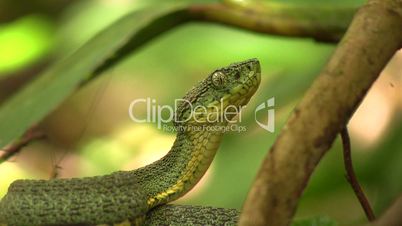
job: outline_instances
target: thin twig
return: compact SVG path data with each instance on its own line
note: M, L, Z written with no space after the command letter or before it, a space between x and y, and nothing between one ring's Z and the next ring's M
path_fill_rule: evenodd
M0 149L5 153L0 156L0 164L6 161L12 157L20 152L22 148L23 148L32 142L39 139L44 139L45 135L42 131L38 130L38 126L34 126L25 132L25 133L21 138L14 143L8 146L7 145L4 149Z
M346 178L350 184L364 211L369 221L373 221L375 220L375 216L370 204L359 183L355 173L354 171L352 159L351 154L351 148L350 139L347 128L345 127L341 130L340 134L342 139L343 150L344 162L345 169L347 173Z

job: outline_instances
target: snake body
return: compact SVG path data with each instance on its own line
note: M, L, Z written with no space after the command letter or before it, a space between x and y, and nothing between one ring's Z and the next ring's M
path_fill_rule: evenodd
M0 224L9 226L52 225L136 225L144 223L146 214L153 208L169 202L182 196L192 188L201 178L209 167L218 148L224 132L224 128L234 116L235 109L239 109L246 104L255 92L260 82L260 67L258 59L251 59L224 67L216 70L190 90L176 110L175 115L174 125L178 132L176 139L170 151L161 159L147 166L131 171L119 171L108 175L83 178L43 180L17 180L10 185L8 192L0 203ZM232 113L222 117L228 108ZM186 213L185 208L179 210Z

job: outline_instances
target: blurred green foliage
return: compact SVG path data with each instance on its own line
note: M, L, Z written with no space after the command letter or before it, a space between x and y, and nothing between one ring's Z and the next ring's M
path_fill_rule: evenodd
M55 32L53 23L48 18L38 15L29 15L31 16L26 16L8 24L0 25L0 78L7 73L17 70L34 62L38 58L45 56L53 46Z
M157 130L155 125L151 124L152 132L140 134L130 132L126 137L132 136L135 143L122 143L118 135L136 125L128 119L127 110L130 102L136 98L151 97L156 99L159 104L173 104L174 99L183 96L185 92L212 70L232 62L255 57L261 60L263 74L261 87L243 114L243 124L248 126L248 131L242 134L230 133L225 137L204 185L195 192L177 202L182 203L234 208L240 209L262 160L291 111L331 55L336 45L317 43L309 39L287 38L257 34L227 27L202 23L192 23L178 28L156 39L85 87L74 94L61 106L45 119L44 124L54 140L43 145L53 148L55 153L78 156L79 161L63 165L62 172L73 168L74 176L87 176L106 173L121 169L145 153L137 150L146 150L147 141L157 137L173 137L173 134ZM1 25L0 32L0 75L24 69L37 60L46 57L52 50L56 59L63 58L76 49L101 29L129 11L153 4L158 8L157 1L142 2L136 1L94 1L78 1L68 6L57 20L40 16L22 15L20 20ZM337 141L317 168L301 201L297 216L304 217L327 215L341 223L364 222L364 215L344 177L340 145ZM387 138L369 151L361 151L356 144L353 149L355 166L362 183L378 210L384 209L402 189L400 158L402 126L395 122L387 132ZM271 97L276 97L277 131L271 135L255 125L253 107ZM360 4L364 1L282 0L296 4L338 3ZM293 225L337 225L326 218L313 218ZM0 195L4 194L9 181L2 178ZM16 171L15 179L26 175ZM38 177L27 170L27 177ZM16 162L23 162L23 152ZM9 172L0 167L0 174ZM32 165L45 163L34 161ZM20 169L28 169L22 163Z

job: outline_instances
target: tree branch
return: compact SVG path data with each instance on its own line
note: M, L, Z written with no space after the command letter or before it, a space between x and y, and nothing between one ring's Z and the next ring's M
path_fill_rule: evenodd
M191 5L180 8L173 12L171 12L163 18L157 18L153 21L139 33L132 37L108 59L94 70L92 76L80 84L83 85L95 78L100 74L113 66L142 46L147 42L169 30L182 24L190 22L197 22L201 21L232 26L250 31L267 34L295 37L306 37L328 42L338 42L340 38L346 30L356 9L354 8L319 8L298 6L281 3L273 4L271 3L264 5L264 11L261 11L259 6L252 5L245 7L236 6L233 2L232 4L211 4Z
M319 41L332 42L338 42L346 30L356 10L354 7L343 8L331 7L306 7L301 4L297 5L293 4L261 1L249 1L256 4L251 4L243 5L239 3L199 5L190 6L189 11L195 20L204 21L215 23L219 23L261 33L285 36L298 37L309 37Z
M21 138L8 146L4 147L6 148L0 149L4 152L0 157L0 164L1 164L20 152L20 150L32 142L36 140L41 139L45 137L45 134L41 131L39 130L37 126L33 126L28 130L25 133Z
M322 157L331 146L336 136L344 126L358 106L371 86L387 63L402 44L402 0L370 0L365 6L360 9L353 20L351 25L326 67L312 85L292 114L265 159L244 205L242 214L240 218L240 225L282 226L289 225L294 214L300 197L314 169Z

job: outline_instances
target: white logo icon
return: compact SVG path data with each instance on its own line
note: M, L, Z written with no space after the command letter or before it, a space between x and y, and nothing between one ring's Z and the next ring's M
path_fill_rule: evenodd
M255 109L255 120L260 127L272 133L275 131L275 110L271 107L274 107L275 103L275 98L273 97L262 103ZM267 108L268 108L267 115L267 123L265 124L258 121L257 116L257 112Z

